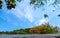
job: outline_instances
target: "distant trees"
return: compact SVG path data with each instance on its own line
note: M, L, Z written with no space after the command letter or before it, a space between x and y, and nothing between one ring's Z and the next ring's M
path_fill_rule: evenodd
M51 34L58 33L58 27L54 27L50 26L47 22L46 24L42 24L42 25L31 28L27 28L23 29L15 30L8 32L9 31L5 32L0 32L0 34Z
M15 31L10 32L10 34L51 34L59 32L57 31L59 30L55 27L53 27L48 24L41 24L43 25L31 28L22 29L18 30L13 30Z

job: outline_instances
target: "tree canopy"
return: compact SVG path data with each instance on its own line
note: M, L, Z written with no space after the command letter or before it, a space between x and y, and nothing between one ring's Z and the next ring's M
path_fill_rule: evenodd
M4 0L4 3L5 2L8 9L11 9L16 7L16 0L9 0ZM2 2L2 0L0 0L0 9L2 9L3 0ZM22 0L17 0L18 1L20 2Z
M32 4L36 6L43 6L47 4L49 3L47 2L51 0L30 0L30 4ZM16 6L16 0L6 0L5 1L8 9L15 8ZM49 5L53 5L55 8L55 5L59 7L58 3L59 4L60 4L59 0L54 0L54 2ZM0 9L2 9L2 5L3 1L1 0L0 1ZM21 0L17 0L17 1L21 2Z
M16 5L15 0L5 0L6 4L8 9L15 8Z
M50 2L47 2L51 0L30 0L30 5L35 5L33 6L38 7L42 6L42 7ZM23 0L4 0L5 4L6 2L6 6L9 10L16 7L16 1L22 2L21 1ZM54 2L48 5L53 5L54 7L58 6L56 7L60 8L59 3L60 5L60 1L58 0L54 0ZM0 1L0 9L2 9L2 7L3 1L1 0ZM44 13L44 18L46 16L47 17L46 13L45 15ZM60 17L60 13L58 16ZM55 11L54 9L53 11Z

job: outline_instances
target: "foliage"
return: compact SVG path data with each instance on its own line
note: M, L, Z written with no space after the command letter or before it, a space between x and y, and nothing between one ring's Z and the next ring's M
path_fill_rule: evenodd
M47 1L51 1L50 0L46 1L48 0L30 0L30 4L34 4L36 7L36 3L39 7L40 6L42 5L43 6L47 4L49 2ZM58 4L60 4L59 0L53 0L55 1L51 4L49 5L53 5L55 8L55 4L58 8L59 7Z
M44 18L47 18L49 16L46 14L44 14Z
M32 4L36 6L43 6L47 4L47 0L30 0L30 4ZM8 9L11 9L16 7L16 0L6 0L5 1ZM53 5L55 8L56 6L59 7L58 3L59 4L60 4L59 0L55 0L52 4L49 5ZM4 1L0 0L0 9L2 9L2 2ZM21 2L21 0L17 0L17 1ZM49 1L50 0L48 0L48 1Z
M8 9L11 9L16 7L16 0L9 0L5 0L6 5ZM3 1L1 0L0 1L0 9L2 9L2 5ZM17 0L17 1L21 2L21 0Z
M16 4L15 2L17 1L13 0L5 0L8 10L9 9L15 8Z
M0 10L2 7L2 1L0 0Z
M42 24L42 25L31 28L22 29L18 30L15 30L9 33L13 34L48 34L57 33L58 31L59 30L55 27L53 27L48 24Z
M51 34L59 32L58 31L58 27L56 26L57 27L53 27L48 24L42 24L42 25L31 28L22 29L10 31L11 32L6 31L8 32L0 32L0 34Z
M36 1L37 0L31 0L30 4L34 4Z

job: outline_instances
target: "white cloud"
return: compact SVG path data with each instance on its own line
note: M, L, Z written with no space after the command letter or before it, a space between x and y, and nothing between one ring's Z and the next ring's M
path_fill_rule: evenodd
M32 15L33 12L31 8L27 7L25 11L25 17L31 22L35 21L34 20L33 13Z
M25 17L31 22L33 22L33 18L31 14L27 13L26 15L25 13Z
M26 4L22 3L23 4L19 5L20 3L17 3L17 4L16 8L10 10L9 9L7 13L11 13L16 16L16 17L20 19L25 18L27 19L31 22L35 21L34 20L33 14L32 14L33 12L32 7L26 5L28 4Z
M21 8L16 7L16 8L11 10L11 13L15 15L16 17L20 18L24 15L20 9Z
M16 8L11 10L10 12L14 15L19 18L25 18L29 20L31 22L33 22L34 19L32 14L33 12L32 8L29 6L26 5L28 4L24 4L24 1L20 6L19 4L21 3L17 3L17 4ZM8 10L8 12L9 12L9 11Z
M25 18L24 17L30 21L31 22L33 22L34 19L32 15L32 10L28 8L30 7L25 8L24 10L25 14L18 8L20 7L16 7L16 9L11 9L13 10L12 13L13 14L19 18L23 18L21 17Z
M36 25L40 25L43 24L48 23L48 20L46 19L42 19L35 22Z

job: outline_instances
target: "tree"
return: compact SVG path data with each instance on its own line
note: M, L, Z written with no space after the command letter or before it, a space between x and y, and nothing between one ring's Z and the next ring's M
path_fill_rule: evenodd
M8 9L15 8L16 4L15 2L17 1L13 0L5 0L6 4Z
M50 0L30 0L30 4L32 4L36 6L40 6L38 7L43 6L49 3L47 2ZM16 0L6 0L5 1L8 9L11 9L16 7ZM55 0L52 4L49 5L53 5L55 8L55 6L59 7L58 3L59 4L60 4L59 0ZM1 0L0 1L0 9L2 9L2 5L3 1ZM21 2L23 0L17 0L17 1Z
M16 0L9 0L5 0L6 5L8 9L11 9L16 7ZM0 1L0 9L2 9L2 5L3 1L1 0ZM17 1L21 2L21 0L17 0Z

